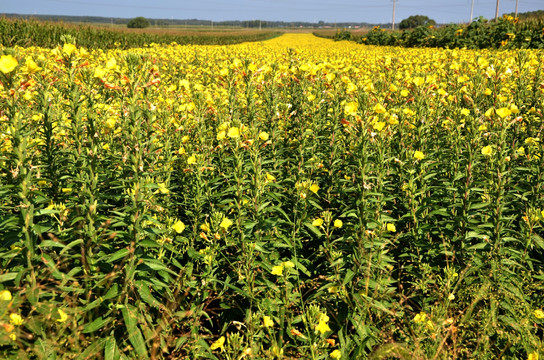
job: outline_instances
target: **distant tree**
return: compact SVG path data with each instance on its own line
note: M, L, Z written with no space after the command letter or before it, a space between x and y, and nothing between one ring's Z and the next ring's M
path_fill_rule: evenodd
M150 26L150 23L146 18L142 17L137 17L132 19L127 23L127 27L130 28L145 28Z
M429 26L437 24L434 20L429 18L429 17L422 15L414 15L402 20L399 24L399 28L402 29L406 29L415 28L419 26Z

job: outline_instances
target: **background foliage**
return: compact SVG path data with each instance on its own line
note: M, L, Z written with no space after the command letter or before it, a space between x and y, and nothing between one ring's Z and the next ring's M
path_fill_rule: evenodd
M78 45L91 49L125 49L133 47L142 47L148 44L168 44L172 43L183 44L201 44L218 45L235 44L247 41L258 41L268 39L281 34L277 32L263 31L238 31L230 32L176 31L170 32L163 30L158 31L134 32L107 29L94 26L62 24L0 18L0 42L4 47L25 46L35 46L52 48L63 42L62 37L67 35L77 39Z
M544 20L540 18L532 18L521 22L509 15L505 15L497 21L489 21L481 17L475 20L470 25L455 24L436 26L418 26L410 30L396 31L390 31L376 26L370 31L361 35L356 35L344 30L334 35L334 40L353 40L363 44L372 45L378 45L412 47L464 48L471 49L544 49ZM324 34L316 33L316 35L324 36Z

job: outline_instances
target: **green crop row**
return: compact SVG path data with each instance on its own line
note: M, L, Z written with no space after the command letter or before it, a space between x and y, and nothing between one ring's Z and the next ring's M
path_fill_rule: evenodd
M261 32L253 31L229 33L220 32L216 33L193 33L184 34L137 32L129 32L121 30L116 31L90 26L85 26L40 22L29 20L15 20L0 18L0 44L6 47L23 46L35 46L51 48L63 43L62 37L67 35L77 40L78 46L94 49L101 48L101 49L141 47L151 43L162 44L175 43L179 44L220 45L236 44L241 42L260 41L278 36L278 32Z

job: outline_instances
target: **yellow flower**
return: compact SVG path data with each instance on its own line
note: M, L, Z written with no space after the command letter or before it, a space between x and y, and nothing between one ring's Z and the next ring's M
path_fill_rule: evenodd
M31 57L27 57L26 60L25 64L26 72L29 73L34 73L41 70L41 69L34 61Z
M344 111L346 115L353 115L353 116L357 115L358 105L358 103L356 102L350 102L345 105Z
M62 188L62 192L64 193L68 193L72 192L72 188Z
M401 96L403 97L407 97L409 95L409 91L405 89L401 90Z
M342 220L338 219L337 218L334 222L334 227L338 228L342 228L343 224Z
M281 276L283 273L283 264L275 266L273 266L271 272L272 276L273 275Z
M542 309L538 309L533 311L533 315L538 319L543 319L544 317L544 311L540 310Z
M216 137L217 140L220 141L224 139L225 139L226 135L226 132L223 130L219 132Z
M107 127L111 129L115 128L116 124L116 119L112 117L111 117L107 119L105 123Z
M180 220L178 220L172 227L173 230L178 234L183 232L185 228L185 224Z
M385 127L386 124L387 123L379 121L381 122L377 122L373 125L373 129L378 131L378 132L382 130L383 130L384 126Z
M323 320L325 319L321 319L316 327L316 332L321 332L319 333L323 334L327 332L332 330L331 329L328 325L326 321Z
M426 313L422 312L418 313L420 314L415 315L413 321L417 323L421 323L425 322L427 316Z
M323 219L319 218L317 218L313 220L312 225L316 227L318 227L322 226L323 222Z
M222 336L220 338L211 344L210 349L213 350L220 349L222 350L224 348L225 338L226 337Z
M239 128L235 127L233 127L228 130L228 136L231 138L238 138L240 136L240 132Z
M316 184L312 184L310 187L310 191L311 191L316 194L317 194L318 190L319 192L320 187Z
M263 326L266 327L272 327L274 324L274 322L271 317L265 315L264 317L263 315Z
M12 300L12 295L10 291L8 290L4 290L0 291L0 301L8 301Z
M23 324L23 320L21 316L19 314L13 313L11 314L10 315L10 323L16 326L19 326Z
M65 43L62 50L63 52L64 53L69 56L76 50L76 46L72 44L66 43Z
M481 149L481 153L486 156L491 156L493 154L493 150L491 146L486 146Z
M195 155L191 155L188 159L187 157L187 163L188 165L192 165L196 163L196 157Z
M386 112L386 108L381 104L380 105L379 103L374 106L374 111L379 114L382 114Z
M420 86L424 84L425 80L421 77L416 77L413 79L413 83L417 86Z
M168 194L169 192L168 188L167 188L165 183L158 183L157 186L158 184L159 192L162 194Z
M113 57L112 57L108 59L106 63L106 69L111 70L115 69L117 65L116 59Z
M340 350L336 349L337 350L332 351L329 356L334 359L340 359L342 354Z
M65 322L68 318L67 314L62 310L60 309L58 309L59 318L55 321L62 323Z
M500 108L495 111L498 116L499 114L499 117L504 118L508 116L512 113L510 109L506 108Z
M259 138L263 141L267 141L269 138L269 134L263 131L259 133Z
M219 226L225 230L226 230L234 223L231 220L226 217L224 217L221 222Z
M537 360L539 359L539 355L537 351L533 351L532 353L528 354L528 356L527 360Z
M268 173L266 173L266 180L270 182L274 181L277 179L274 176Z
M414 155L412 156L416 159L421 160L425 158L425 154L424 156L423 152L419 151L415 151Z
M5 55L0 57L0 71L4 73L5 74L12 72L17 66L18 65L18 61L11 55Z
M294 263L290 261L285 261L287 262L283 262L282 265L283 267L288 268L294 268L295 266L295 264Z
M8 335L9 337L12 341L16 341L17 336L16 335L15 333L11 333Z
M394 224L391 223L387 223L386 227L388 232L396 232L396 228Z

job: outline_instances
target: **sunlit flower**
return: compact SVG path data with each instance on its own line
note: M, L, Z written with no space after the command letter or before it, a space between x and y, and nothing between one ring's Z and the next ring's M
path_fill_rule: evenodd
M390 223L387 223L386 228L388 232L396 232L396 228L394 224Z
M266 327L270 327L274 326L274 322L271 317L265 315L264 317L263 315L263 326Z
M263 131L259 133L259 139L263 141L267 141L269 138L269 134L266 132Z
M419 323L424 323L427 318L427 317L426 313L422 312L419 313L414 316L413 320L414 322Z
M279 265L277 265L272 267L271 274L274 275L281 276L283 273L283 264Z
M187 163L188 165L192 165L196 163L196 157L195 155L191 155L191 156L187 158Z
M233 138L238 138L240 135L240 131L238 127L231 127L228 131L228 137Z
M335 350L334 350L328 355L333 359L340 359L342 355L341 351L337 349Z
M496 114L500 116L498 117L504 118L508 116L512 113L510 109L506 108L500 108L495 110Z
M544 311L541 310L541 309L537 309L533 311L533 315L538 319L544 319Z
M65 322L68 318L68 316L63 310L59 309L57 310L58 312L59 317L56 321L61 323Z
M15 313L11 313L10 316L10 323L16 326L19 326L23 324L23 319L19 314Z
M322 334L324 334L329 331L331 331L331 329L328 324L324 319L320 319L316 327L316 332L318 332Z
M210 349L213 350L219 349L222 350L224 349L225 338L226 337L222 336L220 338L211 344Z
M319 192L320 187L316 184L315 183L310 186L310 191L314 192L313 193L317 194L318 190Z
M489 156L493 155L493 150L492 146L488 146L490 145L483 147L481 150L482 155Z
M226 217L224 217L221 222L219 226L225 230L229 230L227 229L234 223L231 220Z
M333 224L335 228L342 228L343 224L342 220L338 219L337 218L334 222L334 224Z
M4 55L0 57L0 71L5 74L7 74L13 71L17 67L18 63L18 61L11 55Z
M157 184L159 192L162 194L167 194L169 193L169 189L167 188L165 183L163 182Z
M425 157L426 156L422 153L424 152L419 151L415 151L413 157L418 160L423 160Z
M323 219L319 218L317 218L313 220L312 223L313 226L318 227L322 226L323 222Z
M185 224L180 220L178 220L172 227L173 230L178 234L183 232L185 228Z
M63 45L62 52L68 56L69 56L77 49L75 45L68 43L66 43Z
M12 295L10 291L8 290L1 290L0 293L0 301L8 301L12 300Z

